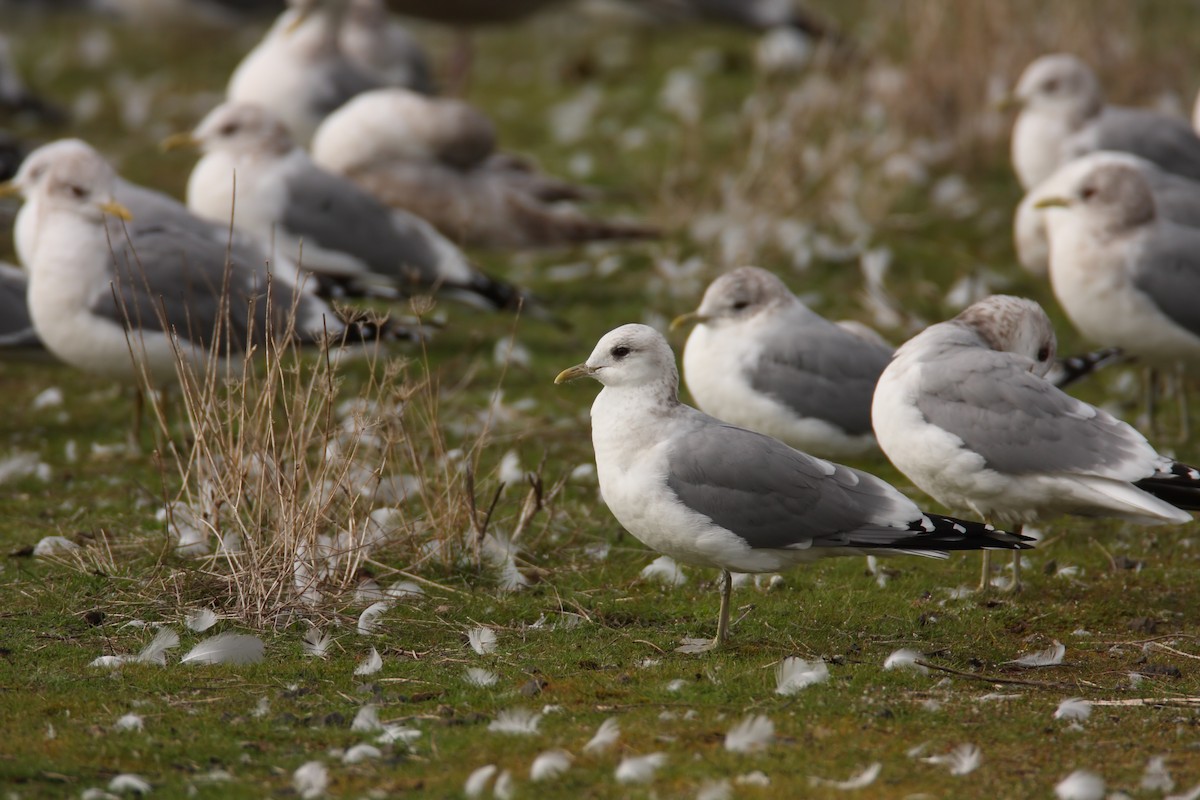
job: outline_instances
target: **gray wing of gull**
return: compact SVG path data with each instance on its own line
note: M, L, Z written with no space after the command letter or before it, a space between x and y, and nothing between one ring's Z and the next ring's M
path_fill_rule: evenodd
M919 525L924 516L913 504L888 485L868 474L820 460L790 448L775 439L725 424L694 411L685 430L677 437L669 451L667 485L684 505L744 539L751 548L794 548L846 546L852 540L886 548L888 541L911 536L909 525Z
M1195 179L1200 179L1200 140L1187 121L1177 117L1144 109L1107 106L1097 123L1097 149L1129 152L1143 157L1167 171Z
M853 436L872 432L870 411L875 385L891 358L891 350L874 345L834 324L819 318L798 326L791 325L781 318L771 331L758 363L744 371L752 387L794 410L801 417L825 420Z
M1170 319L1196 336L1200 336L1200 229L1162 221L1154 227L1144 246L1137 252L1136 263L1132 265L1132 285L1147 296Z
M1132 428L1103 411L1076 400L1027 370L1032 361L980 347L951 347L921 365L922 381L915 405L930 423L961 438L966 448L982 456L989 468L1008 475L1043 474L1089 475L1132 481L1158 457L1145 439Z
M35 331L29 314L26 296L28 284L26 276L20 269L6 263L0 263L0 349L41 347L41 342Z

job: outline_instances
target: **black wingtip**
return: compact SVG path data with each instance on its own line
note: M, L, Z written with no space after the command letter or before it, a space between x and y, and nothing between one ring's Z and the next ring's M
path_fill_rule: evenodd
M445 285L443 288L451 292L467 292L482 300L494 310L518 313L551 323L563 330L570 330L572 326L567 320L553 313L538 299L515 285L481 272L476 272L469 286Z
M1124 353L1120 348L1110 347L1076 356L1066 357L1058 360L1051 373L1047 375L1047 379L1058 388L1064 388L1083 378L1087 377L1111 364L1121 362L1124 358Z
M1169 469L1162 471L1150 478L1135 482L1135 486L1170 504L1187 511L1200 511L1200 469L1180 462L1173 462Z
M964 520L933 514L926 514L925 518L934 527L931 531L922 519L914 522L910 528L914 536L888 545L896 549L919 549L945 551L990 549L1013 550L1031 549L1035 541L1031 536L1000 530L985 523Z

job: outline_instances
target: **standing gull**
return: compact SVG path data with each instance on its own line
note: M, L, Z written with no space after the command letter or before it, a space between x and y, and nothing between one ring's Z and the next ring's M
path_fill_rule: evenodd
M261 41L236 68L227 86L227 100L235 102L258 104L268 109L285 124L296 141L307 145L321 121L330 113L357 94L378 87L379 83L345 57L340 48L339 35L345 0L288 0L288 9L283 12Z
M741 267L718 278L708 288L697 311L677 317L671 328L692 321L697 323L687 341L683 357L684 376L690 392L701 410L722 420L779 439L792 446L826 458L857 455L876 447L870 419L871 400L877 379L891 358L893 348L857 335L809 310L779 278L758 267Z
M582 199L588 190L544 175L524 160L496 151L496 129L483 113L461 100L428 97L403 89L387 89L364 93L330 116L314 136L312 149L314 162L351 180L389 206L404 209L427 220L447 236L468 245L503 247L533 247L609 239L636 239L657 236L656 230L640 224L590 219L572 208L564 208L559 201Z
M1031 300L998 295L977 302L951 320L930 327L900 347L878 382L871 413L879 445L895 466L924 491L949 508L979 515L996 524L1022 524L1061 514L1114 517L1142 524L1181 524L1192 519L1182 508L1200 509L1200 473L1161 455L1136 430L1101 410L1068 396L1043 379L1057 348L1052 325L1040 306ZM1019 561L1014 561L1013 589L1020 586ZM986 560L982 589L991 584Z
M202 217L234 225L297 261L304 269L366 283L442 291L488 308L520 309L526 298L518 288L478 271L454 245L418 216L389 208L347 180L317 167L270 113L255 105L225 104L213 110L185 140L198 144L205 153L192 171L187 188L188 207Z
M729 623L730 571L765 573L830 556L903 552L943 558L946 550L1026 547L1023 538L982 525L924 513L896 489L872 475L811 457L772 438L721 422L677 400L678 375L672 350L660 333L644 325L626 324L604 335L586 362L559 373L556 384L582 377L596 378L604 387L591 407L592 433L602 498L619 522L644 544L681 562L722 570L721 604L716 635L711 644L685 640L682 652L701 652L726 642Z
M1090 152L1104 150L1129 152L1147 159L1166 171L1200 180L1200 140L1185 119L1149 110L1106 105L1098 79L1089 67L1075 56L1064 54L1041 56L1025 68L1018 82L1013 100L1021 109L1014 126L1011 144L1013 166L1023 187L1028 190L1042 182L1068 161Z
M1164 171L1151 162L1130 153L1111 151L1098 151L1067 162L1026 194L1019 205L1014 218L1014 239L1019 261L1028 272L1041 277L1048 276L1050 249L1044 209L1037 206L1044 200L1069 193L1076 183L1093 170L1104 164L1125 164L1142 172L1150 187L1159 213L1166 219L1189 226L1200 226L1200 182Z

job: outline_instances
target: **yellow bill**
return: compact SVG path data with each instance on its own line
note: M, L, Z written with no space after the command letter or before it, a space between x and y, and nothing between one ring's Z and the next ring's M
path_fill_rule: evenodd
M199 141L191 132L179 132L166 137L160 143L160 151L167 152L187 148L195 148L201 146Z
M130 222L134 219L132 213L123 205L114 200L111 200L97 204L99 209L105 213L116 217L126 222Z
M7 197L19 195L21 193L21 189L14 181L5 181L0 183L0 197Z
M672 320L669 326L669 331L674 331L685 325L707 322L707 317L702 316L697 312L687 312L676 317Z
M1037 201L1034 205L1034 209L1061 208L1070 207L1072 204L1069 198L1058 196L1052 196Z
M555 385L594 375L596 370L584 363L570 367L564 370L557 375L554 381Z

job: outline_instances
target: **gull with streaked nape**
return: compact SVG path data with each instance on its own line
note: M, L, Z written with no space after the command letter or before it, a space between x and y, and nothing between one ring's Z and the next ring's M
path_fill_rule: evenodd
M1040 57L1027 66L1020 78L1011 101L1021 109L1014 126L1011 144L1013 166L1023 187L1029 190L1048 178L1063 164L1086 153L1102 150L1129 152L1147 159L1166 171L1200 180L1200 140L1185 119L1149 110L1106 105L1099 81L1089 66L1073 55L1054 54Z
M320 123L326 116L357 94L381 86L379 82L350 61L341 50L339 38L346 0L287 0L288 7L278 18L259 44L239 63L231 77L226 92L228 101L258 104L268 109L284 123L298 143L307 144Z
M1200 226L1200 181L1164 171L1151 162L1133 154L1113 151L1098 151L1067 162L1044 181L1025 194L1014 215L1014 241L1020 263L1030 273L1043 277L1049 274L1050 245L1046 224L1046 209L1037 207L1041 201L1068 193L1079 180L1096 168L1108 164L1124 164L1136 169L1144 175L1153 194L1158 212L1163 218L1183 225Z
M350 0L339 33L339 43L342 51L348 59L382 86L406 88L425 94L435 94L436 90L429 58L425 50L407 28L391 16L382 0Z
M654 238L659 232L639 223L592 219L562 201L584 200L590 190L545 175L530 163L496 150L496 128L482 112L461 100L429 97L404 89L385 89L362 94L331 115L317 131L312 144L313 160L325 169L343 175L387 205L421 216L450 238L468 245L515 248L560 245L598 240Z
M672 328L695 321L684 350L683 367L685 382L698 407L716 418L781 440L794 447L822 457L843 457L866 452L876 447L870 419L871 400L878 377L891 358L892 347L866 339L808 309L775 275L756 267L741 267L716 279L706 291L698 309L673 320Z
M230 260L228 248L208 234L164 219L140 227L113 197L118 178L108 163L90 148L59 148L54 159L30 159L13 181L37 209L25 226L29 309L36 331L49 351L67 363L89 373L137 382L144 378L159 385L177 381L179 359L203 363L243 354L270 341L318 344L327 340L376 338L386 332L378 327L344 322L325 302L283 280L273 281L263 264L247 265Z
M1141 524L1182 524L1192 519L1185 509L1200 509L1200 476L1195 469L1158 454L1139 432L1105 412L1061 392L1043 378L1052 363L1056 345L1053 328L1043 309L1032 300L997 294L976 303L951 320L930 327L900 347L877 384L872 410L874 427L880 446L895 466L924 491L950 509L979 515L998 525L1022 524L1062 514L1118 518ZM1014 561L1013 589L1020 587L1019 561ZM986 562L982 589L992 585Z
M204 153L190 175L186 199L190 210L215 222L230 222L299 263L306 270L366 284L422 291L437 291L489 309L538 310L518 288L476 270L459 249L418 216L389 208L349 181L320 168L296 145L282 124L262 107L237 103L221 105L208 114L192 134L168 139L168 146L178 143L196 143Z
M681 562L721 569L721 602L716 635L712 641L685 640L682 652L703 652L724 643L728 637L731 572L770 572L831 556L906 553L944 558L947 550L1025 549L1025 539L981 524L924 513L899 491L872 475L806 455L772 438L724 423L680 402L674 354L662 335L648 326L628 323L603 335L588 360L557 375L556 384L588 376L604 385L591 410L592 437L602 498L620 524L646 545Z

